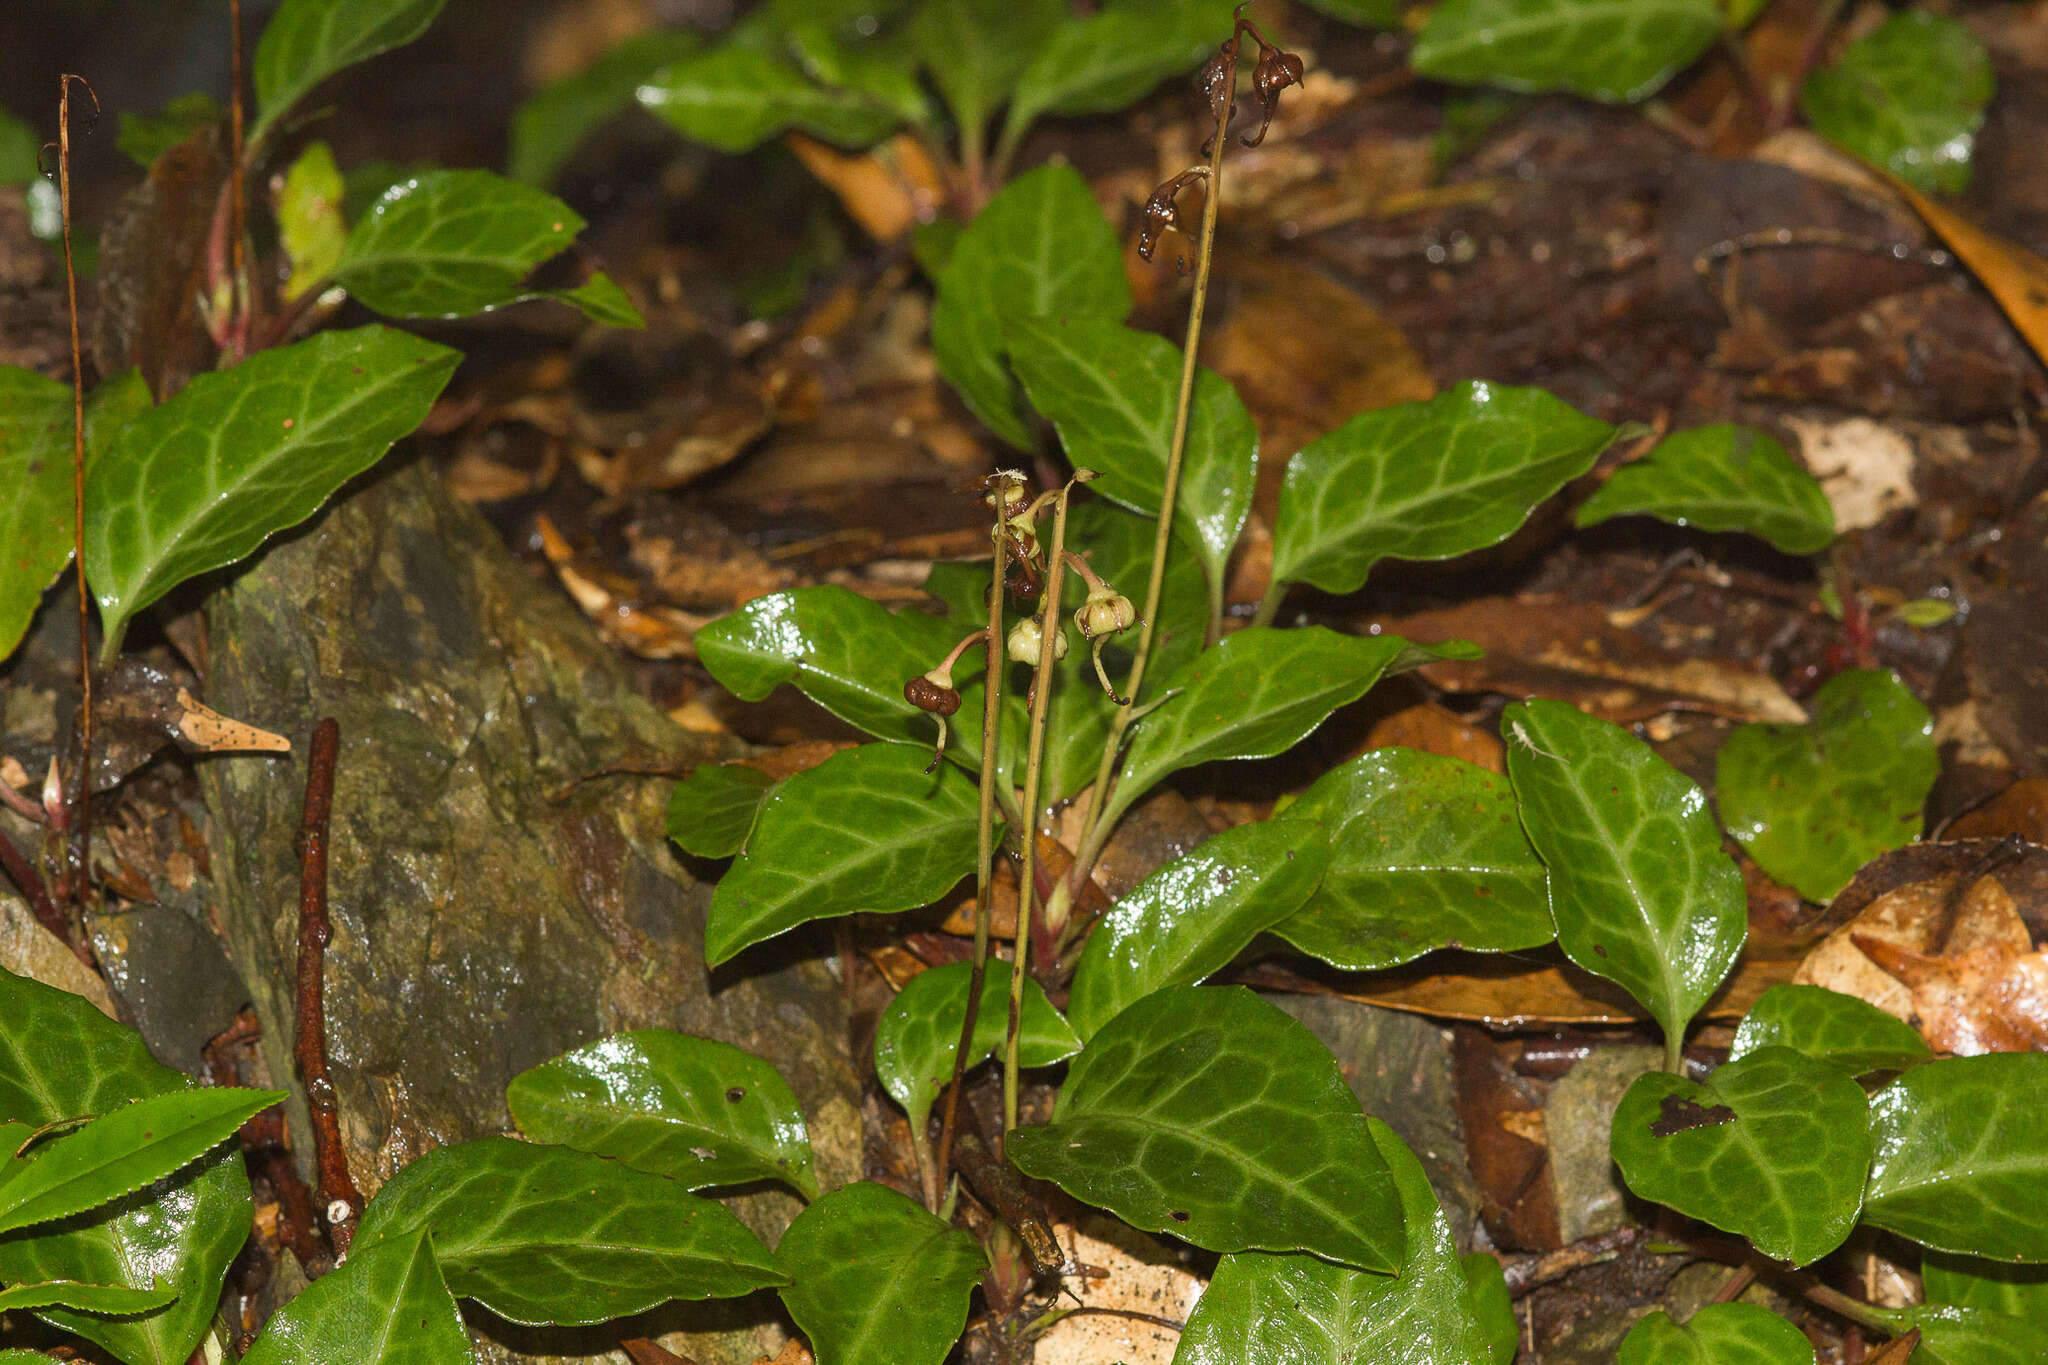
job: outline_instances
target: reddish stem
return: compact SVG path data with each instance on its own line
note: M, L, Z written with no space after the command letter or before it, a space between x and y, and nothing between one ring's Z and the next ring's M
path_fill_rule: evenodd
M5 834L0 834L0 866L28 901L37 921L62 942L89 968L95 966L89 951L73 938L71 925L55 901L32 863Z
M325 1207L330 1240L338 1260L346 1254L365 1201L350 1174L339 1128L335 1091L329 1075L324 1010L324 952L332 936L327 903L327 853L338 742L338 724L330 717L318 721L310 744L306 795L299 841L301 884L299 908L295 1060L306 1091L312 1119L319 1198Z

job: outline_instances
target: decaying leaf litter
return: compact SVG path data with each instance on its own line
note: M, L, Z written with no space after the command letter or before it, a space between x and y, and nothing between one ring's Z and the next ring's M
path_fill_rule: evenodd
M1826 486L1842 541L1821 561L1631 517L1575 531L1572 514L1651 440L1624 441L1507 545L1445 565L1385 564L1366 593L1288 602L1326 626L1481 643L1484 659L1440 662L1331 721L1302 756L1191 774L1158 798L1102 872L1118 896L1159 862L1304 790L1313 774L1393 742L1499 769L1502 703L1544 695L1633 727L1729 808L1746 754L1769 783L1805 782L1822 813L1845 782L1880 775L1858 812L1958 840L1869 861L1897 839L1804 861L1774 880L1743 859L1750 947L1710 1016L1731 1022L1782 982L1826 984L1911 1015L1942 1050L2039 1047L2042 905L2029 875L2041 822L2012 780L2037 777L2048 748L2037 667L2039 363L1992 297L1933 249L1972 249L1810 133L1757 128L1713 64L1672 89L1654 116L1554 98L1520 103L1464 146L1446 146L1446 91L1400 79L1400 45L1290 11L1285 32L1316 59L1299 105L1238 166L1226 200L1209 361L1240 389L1267 451L1284 456L1366 407L1424 398L1470 377L1543 387L1600 421L1674 432L1734 421L1770 433ZM579 150L564 182L594 223L588 246L648 312L646 333L586 331L552 315L505 314L465 340L478 359L443 400L422 449L453 490L482 507L526 562L530 592L565 591L630 658L634 686L716 751L783 772L818 761L846 729L788 692L739 704L694 663L697 627L765 592L822 582L914 607L929 563L971 556L986 537L969 483L997 448L937 377L923 339L929 296L901 242L877 244L860 227L919 197L915 174L838 174L839 201L777 154L736 165L660 144L628 122ZM1464 1151L1430 1172L1445 1199L1464 1180L1463 1236L1527 1257L1607 1233L1620 1258L1536 1283L1523 1300L1530 1348L1569 1360L1619 1312L1702 1298L1697 1273L1612 1235L1621 1215L1604 1173L1562 1170L1556 1093L1616 1051L1633 1002L1544 952L1465 962L1452 950L1369 975L1340 975L1276 954L1231 970L1264 987L1377 1001L1451 1021ZM2039 246L2039 172L2025 152L2048 70L2029 5L1971 11L2004 77L1961 211L1969 222ZM1202 139L1172 89L1134 113L1036 133L1019 164L1063 154L1133 236L1144 195ZM852 1056L861 1058L893 988L960 957L963 941L937 918L860 923L835 946L854 1001ZM8 749L26 793L56 734L26 657L9 670ZM1269 583L1278 460L1267 463L1227 595L1245 617ZM864 1106L867 1171L915 1188L903 1122L869 1083ZM131 901L162 900L173 838L132 833L108 874ZM1885 706L1927 715L1865 735L1824 689L1898 675ZM1138 322L1172 333L1185 282L1129 258ZM188 805L173 781L138 790L120 828L172 830ZM1752 45L1799 33L1801 5L1773 7ZM561 16L528 60L561 62L575 25ZM1694 1036L1702 1059L1742 1042L1724 1029ZM463 147L496 137L496 124L443 133ZM1885 1273L1881 1245L1859 1264L1871 1284ZM260 690L238 715L264 723Z

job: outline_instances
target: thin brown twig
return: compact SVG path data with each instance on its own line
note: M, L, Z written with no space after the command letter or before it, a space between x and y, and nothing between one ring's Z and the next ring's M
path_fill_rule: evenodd
M100 108L96 93L84 77L68 73L60 76L58 131L58 175L63 249L65 268L74 408L74 569L77 582L78 637L81 702L80 712L81 766L77 779L77 814L71 834L72 862L76 877L75 900L81 923L92 894L90 851L93 756L93 696L90 636L90 594L84 571L85 521L85 458L82 365L72 227L70 124L70 91L73 81L84 87L93 102L95 120ZM76 952L86 943L82 928L71 944Z
M246 268L245 251L246 209L244 189L244 156L243 39L241 0L229 0L231 26L230 169L232 292L231 360L238 363L246 352L253 309Z
M325 1208L329 1237L337 1259L345 1256L365 1201L351 1176L340 1133L335 1089L329 1075L324 1009L324 954L332 934L327 905L327 854L338 743L338 725L330 716L316 723L309 751L307 784L299 842L301 882L299 907L295 1058L311 1112L319 1197Z

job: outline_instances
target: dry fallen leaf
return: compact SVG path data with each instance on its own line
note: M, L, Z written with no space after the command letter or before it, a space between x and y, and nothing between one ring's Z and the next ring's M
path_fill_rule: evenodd
M2048 363L2048 261L2025 248L1983 230L1903 182L1887 177L1891 185L1948 245L1991 294L2036 355Z
M644 658L661 659L694 656L694 634L711 619L669 607L636 602L638 586L605 570L579 565L574 549L545 515L535 518L544 553L567 591L606 640Z

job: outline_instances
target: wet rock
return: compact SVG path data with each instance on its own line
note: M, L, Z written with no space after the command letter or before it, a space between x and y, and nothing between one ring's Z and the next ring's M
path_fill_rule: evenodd
M1627 1087L1639 1076L1660 1067L1662 1050L1646 1046L1615 1046L1596 1049L1553 1085L1544 1112L1544 1128L1549 1145L1560 1241L1569 1243L1615 1229L1627 1221L1624 1190L1609 1154L1609 1136L1614 1113Z
M701 953L711 887L678 865L662 834L666 783L640 778L577 779L617 761L686 764L717 755L644 702L566 599L528 578L480 519L417 464L383 474L265 553L210 602L210 701L293 737L293 755L205 764L203 782L219 836L213 865L235 961L255 1000L272 1074L289 1077L298 877L294 845L303 796L305 742L316 717L336 716L342 736L330 852L333 937L325 971L331 1055L351 1164L367 1192L432 1147L509 1130L503 1088L521 1070L610 1031L659 1025L730 1041L776 1061L804 1103L827 1187L857 1175L858 1120L840 987L818 962L710 980ZM674 1347L703 1365L742 1365L778 1343L780 1314L772 1302L669 1306L623 1335L683 1330ZM621 1332L516 1330L472 1313L489 1360L582 1356L608 1350ZM771 1240L797 1209L791 1196L750 1193L735 1208Z

